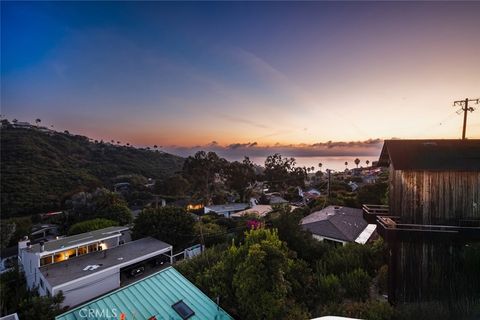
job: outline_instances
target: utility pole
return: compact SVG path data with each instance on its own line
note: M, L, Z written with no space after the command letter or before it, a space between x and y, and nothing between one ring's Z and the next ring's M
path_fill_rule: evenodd
M463 141L466 137L466 132L467 116L467 112L473 112L475 109L473 107L469 107L468 104L470 102L474 102L476 105L480 103L480 99L472 99L466 98L465 100L461 100L455 101L454 102L453 106L459 106L462 108L457 111L458 114L460 114L462 110L464 113L463 128L462 135L462 139Z

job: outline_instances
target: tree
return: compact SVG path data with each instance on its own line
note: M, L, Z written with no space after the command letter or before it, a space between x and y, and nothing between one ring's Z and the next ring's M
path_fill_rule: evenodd
M358 166L360 163L360 159L356 158L354 161L354 164L355 162L357 169L358 167Z
M16 224L13 222L6 220L0 220L0 247L2 250L6 248L10 243L13 238L14 235L16 230Z
M284 275L288 273L291 265L295 263L288 255L288 249L285 244L279 239L275 230L259 229L248 231L246 235L245 244L239 247L238 250L232 249L230 253L237 256L240 261L235 271L232 285L242 318L249 319L289 319L290 306L289 292L290 284Z
M289 186L297 186L304 187L306 176L306 168L295 167L296 162L294 158L283 158L280 154L276 153L276 154L268 156L265 162L264 178L271 189L278 191L283 191Z
M336 275L332 274L326 275L321 274L316 276L318 277L317 283L319 298L322 303L335 302L341 301L343 298L342 287L339 279Z
M162 195L176 197L181 197L185 195L189 189L190 185L189 181L184 178L183 176L179 175L174 175L169 177L164 180L160 181L155 184L155 191Z
M30 296L19 304L19 319L29 319L48 320L53 319L65 310L60 306L64 299L62 292L60 292L53 297L47 296L42 296L34 295Z
M321 170L321 169L323 165L324 164L320 163L318 164L319 168L320 172Z
M346 168L347 171L348 167L348 162L343 163L345 164Z
M387 200L388 184L381 182L382 183L368 184L363 186L358 190L357 197L357 201L360 205L365 204L387 204Z
M245 157L242 163L237 161L229 163L225 168L226 184L230 189L235 191L240 197L240 201L245 202L247 197L247 189L255 180L255 172L253 164L248 157Z
M70 227L68 233L69 235L73 235L92 231L118 225L118 222L116 221L101 218L97 218L97 219L88 220L80 222L75 224Z
M115 203L117 204L110 205L102 208L98 213L101 218L112 220L116 222L121 225L126 225L132 223L133 219L133 216L129 208L125 204Z
M327 249L325 244L314 239L310 233L301 228L300 221L303 217L302 211L298 209L291 212L289 206L283 206L275 213L277 214L276 218L273 218L271 223L278 231L278 235L280 239L288 244L289 248L297 253L298 257L312 263L321 258Z
M41 119L37 118L35 121L35 122L37 126L38 127L41 122Z
M201 240L204 245L208 247L216 244L220 244L226 241L227 237L227 232L226 228L215 223L199 221L200 222L195 223L194 229L197 236Z
M151 236L172 245L176 250L180 250L188 246L195 237L194 225L195 221L192 215L186 212L184 209L175 207L164 207L156 209L146 209L141 212L136 219L133 230L133 237L137 239L142 237Z
M366 165L368 166L370 162L369 160L366 160Z
M360 268L348 273L341 276L341 281L342 285L345 290L346 297L353 299L361 300L365 301L368 298L369 294L371 279L367 272Z
M13 270L6 271L0 274L0 316L7 315L19 311L19 304L27 297L28 293L26 286L26 281L25 276L23 272L19 270L18 266L15 266Z
M190 183L197 198L201 198L205 204L210 203L212 197L217 190L217 181L223 180L224 176L224 171L228 163L225 159L221 158L214 152L198 151L193 157L189 156L185 161L183 167L183 175Z
M180 268L181 273L186 272L186 276L213 298L219 297L223 308L227 309L235 318L244 319L305 319L310 318L303 301L311 292L304 288L310 288L309 282L312 278L311 270L300 260L293 259L293 254L279 238L276 231L260 228L245 232L245 238L242 245L233 245L221 254L213 254L216 249L207 250L207 258L200 256L186 262Z

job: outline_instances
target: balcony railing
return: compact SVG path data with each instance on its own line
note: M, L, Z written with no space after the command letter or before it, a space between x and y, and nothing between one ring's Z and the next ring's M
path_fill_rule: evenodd
M375 224L378 216L388 216L389 214L389 206L385 205L379 205L365 204L362 206L363 212L363 216L366 221L371 224Z
M426 225L401 223L401 218L394 216L377 216L377 232L383 237L386 242L395 242L399 241L412 242L419 241L424 242L429 241L442 242L457 241L461 242L480 241L480 220L476 219L470 220L462 220L458 221L458 225Z

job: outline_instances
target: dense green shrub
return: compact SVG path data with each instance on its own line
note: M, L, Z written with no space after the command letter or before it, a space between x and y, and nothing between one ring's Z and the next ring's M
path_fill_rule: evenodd
M135 224L133 230L133 237L137 239L149 236L153 237L170 244L173 246L175 251L179 251L193 244L197 238L194 229L194 225L195 221L192 215L181 208L173 207L163 207L156 209L147 209L141 212L135 221Z
M359 268L353 271L342 275L340 279L342 286L345 290L346 297L356 300L365 300L369 297L369 293L371 278L363 269Z
M98 218L96 219L88 220L81 222L75 224L71 226L68 232L69 235L73 235L88 232L105 228L118 225L118 222L106 219Z

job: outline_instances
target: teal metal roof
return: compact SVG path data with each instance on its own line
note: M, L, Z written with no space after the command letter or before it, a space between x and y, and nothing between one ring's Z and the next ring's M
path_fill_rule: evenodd
M148 277L138 281L128 286L119 289L69 311L56 317L56 320L69 320L86 319L86 314L90 312L88 319L123 319L127 320L136 319L146 320L153 316L158 320L182 320L181 316L171 307L177 302L181 300L196 313L188 320L203 319L234 319L219 307L206 295L171 266ZM124 318L120 317L122 312L125 316Z

